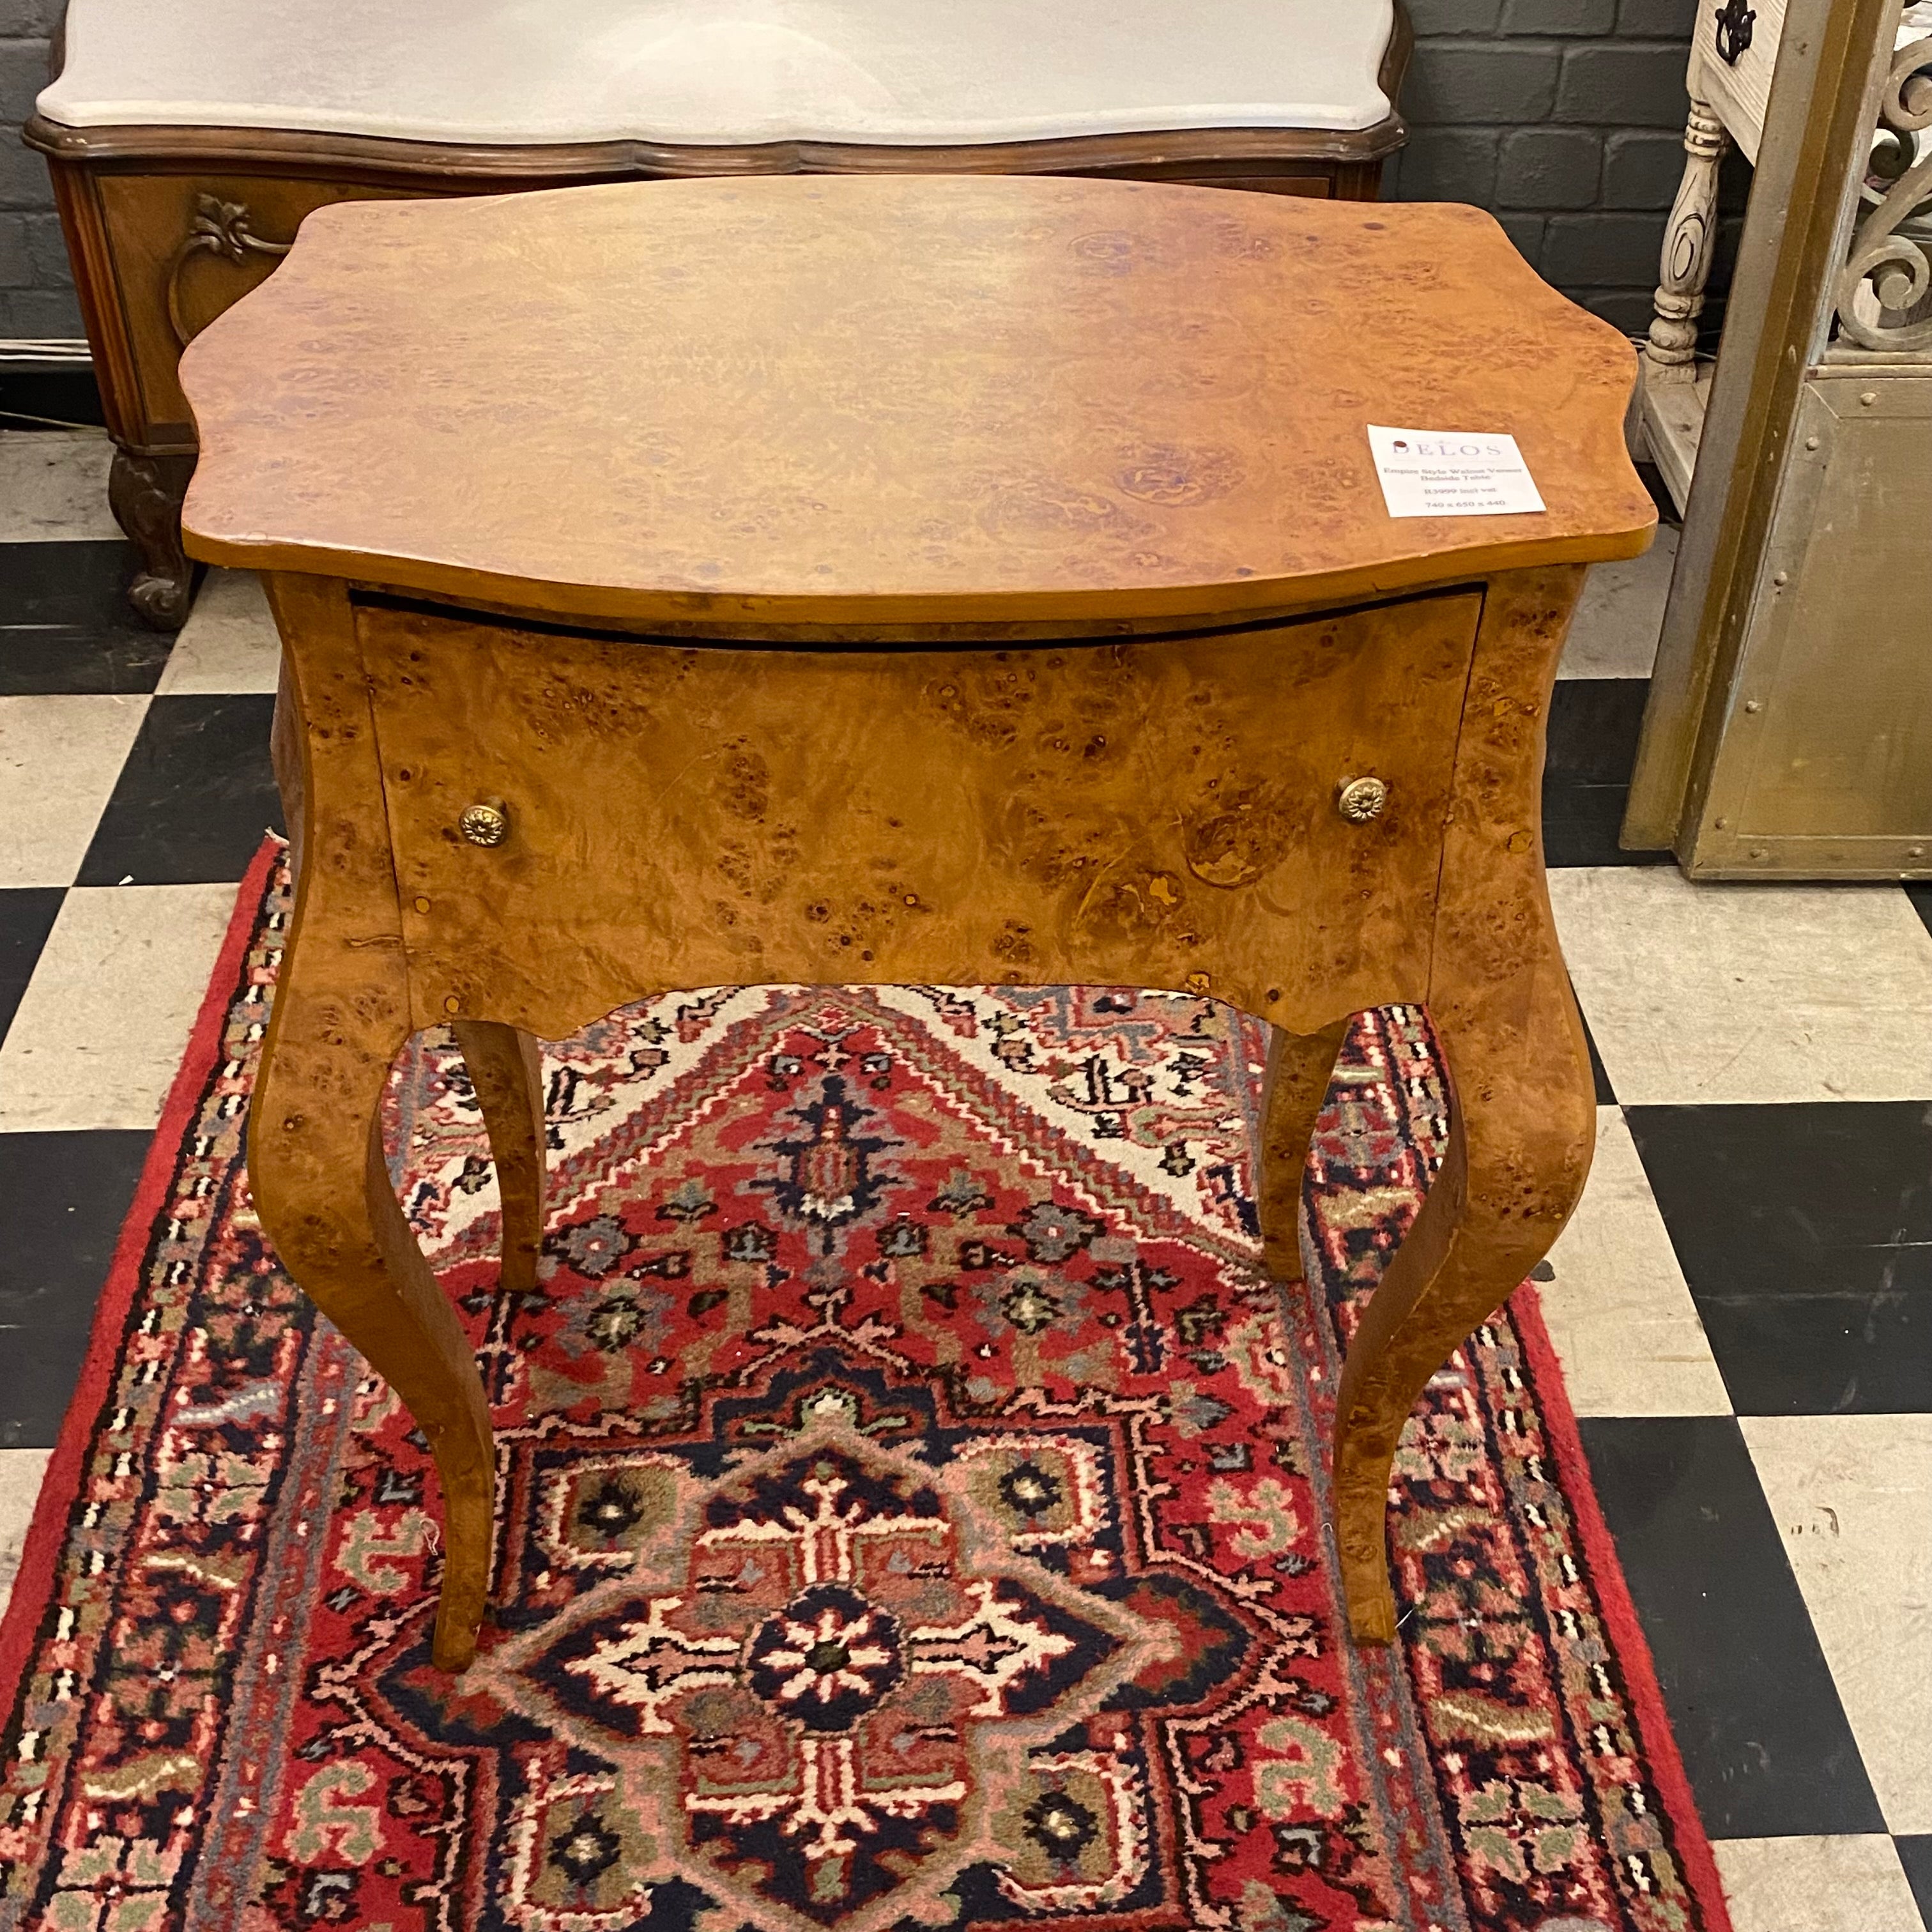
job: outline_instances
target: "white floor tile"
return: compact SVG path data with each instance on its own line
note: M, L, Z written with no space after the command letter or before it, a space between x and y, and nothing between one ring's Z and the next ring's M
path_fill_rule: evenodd
M0 1611L5 1608L18 1568L42 1477L52 1451L46 1449L0 1449Z
M1564 1370L1564 1383L1576 1413L1583 1416L1652 1416L1730 1414L1730 1402L1633 1140L1619 1109L1599 1109L1596 1154L1583 1198L1549 1258L1555 1279L1540 1287L1544 1316Z
M1740 1424L1889 1829L1898 1834L1932 1834L1932 1414L1747 1418Z
M0 542L118 538L122 536L109 509L106 481L113 448L104 430L58 431L0 431Z
M232 884L73 889L67 895L0 1052L0 1131L152 1128L178 1064L236 897Z
M1716 1840L1712 1846L1730 1907L1735 1932L1924 1932L1923 1925L1896 1850L1888 1836L1870 1835Z
M258 578L254 572L211 568L200 587L192 611L175 643L157 689L160 694L274 692L277 688L280 658L280 639Z
M1569 678L1648 677L1652 674L1676 560L1679 532L1676 526L1660 525L1652 549L1640 559L1594 566L1589 572L1564 650L1558 675Z
M47 695L0 697L0 888L68 885L75 877L142 722L148 702L146 696Z
M1624 1105L1932 1099L1932 938L1897 886L1692 884L1672 868L1556 869L1550 874L1550 896L1573 980L1618 1100Z

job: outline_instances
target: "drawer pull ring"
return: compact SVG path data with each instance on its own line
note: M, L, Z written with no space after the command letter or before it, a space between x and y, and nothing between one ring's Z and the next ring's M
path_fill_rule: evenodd
M1366 824L1379 817L1384 808L1390 789L1385 782L1374 777L1361 777L1343 782L1336 794L1337 808L1344 818L1354 824Z
M465 839L478 846L491 848L502 844L508 838L510 826L507 808L500 800L484 800L473 804L462 812L458 827Z
M1715 50L1726 64L1733 67L1752 44L1756 12L1740 0L1725 0L1715 12Z

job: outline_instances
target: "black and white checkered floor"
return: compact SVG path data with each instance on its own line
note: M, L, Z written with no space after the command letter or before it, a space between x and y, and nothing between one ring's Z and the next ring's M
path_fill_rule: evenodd
M1573 639L1552 722L1546 833L1557 918L1599 1060L1599 1150L1585 1203L1554 1255L1545 1301L1593 1466L1742 1932L1920 1932L1932 1922L1932 894L1895 887L1703 886L1618 852L1615 841L1676 532L1646 560L1599 572ZM266 749L277 662L272 627L252 579L216 573L173 646L133 626L118 596L129 559L105 512L106 442L97 436L0 434L0 1590L4 1590L88 1335L92 1304L246 862L278 812Z

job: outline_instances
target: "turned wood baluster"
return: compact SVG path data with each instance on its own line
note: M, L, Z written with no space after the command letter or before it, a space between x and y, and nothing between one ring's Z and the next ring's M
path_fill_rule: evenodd
M1666 229L1646 354L1655 380L1689 382L1694 379L1695 348L1714 242L1719 167L1729 137L1708 104L1693 98L1683 140L1688 160Z

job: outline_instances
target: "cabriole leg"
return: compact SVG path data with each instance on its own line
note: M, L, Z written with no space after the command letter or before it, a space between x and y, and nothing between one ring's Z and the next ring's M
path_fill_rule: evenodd
M535 1288L544 1223L544 1090L538 1046L532 1036L495 1022L456 1021L451 1024L470 1075L488 1130L502 1205L501 1288L506 1292L524 1292Z
M442 1493L446 1557L433 1654L439 1666L460 1670L472 1658L485 1604L494 1518L494 1456L488 1404L467 1336L407 1226L382 1158L379 1114L390 1066L412 1028L406 964L367 687L344 589L335 581L275 574L266 584L286 648L276 764L302 850L294 916L250 1115L248 1166L256 1213L292 1277L392 1387L431 1444Z
M1280 1282L1299 1281L1304 1274L1299 1243L1299 1210L1306 1165L1316 1123L1348 1024L1345 1019L1310 1035L1296 1035L1275 1028L1270 1035L1263 1094L1262 1134L1257 1162L1257 1186L1264 1262L1270 1280Z
M471 1661L484 1612L492 1534L494 1460L488 1408L469 1340L405 1221L382 1157L379 1112L390 1064L406 1034L400 1019L370 1018L368 988L306 981L299 938L287 955L251 1114L248 1167L256 1212L292 1278L394 1388L430 1443L442 1489L446 1556L434 1643L434 1662L455 1671Z
M1399 1434L1429 1382L1475 1325L1500 1306L1548 1251L1582 1192L1593 1145L1596 1108L1586 1046L1550 908L1540 837L1540 743L1549 693L1583 573L1568 567L1504 575L1490 582L1457 748L1455 794L1444 843L1427 1006L1444 1059L1451 1130L1443 1162L1424 1205L1374 1292L1349 1348L1338 1401L1334 1461L1337 1534L1351 1626L1358 1641L1389 1642L1396 1629L1385 1542L1388 1480Z
M1514 1046L1480 1030L1442 1037L1450 1095L1449 1147L1424 1204L1374 1292L1348 1354L1339 1400L1334 1458L1337 1529L1351 1626L1358 1641L1389 1642L1396 1630L1384 1532L1391 1466L1400 1432L1430 1382L1474 1327L1504 1302L1549 1250L1581 1193L1592 1144L1594 1103L1573 1003L1568 1014L1550 1013L1551 1030L1578 1034L1574 1058L1544 1050L1536 1077L1526 1079ZM1556 992L1568 1004L1567 982Z
M158 631L178 631L186 620L191 603L194 566L182 548L181 509L197 460L193 454L145 454L116 446L110 473L110 503L116 519L140 557L140 566L128 589L130 602L141 620Z

